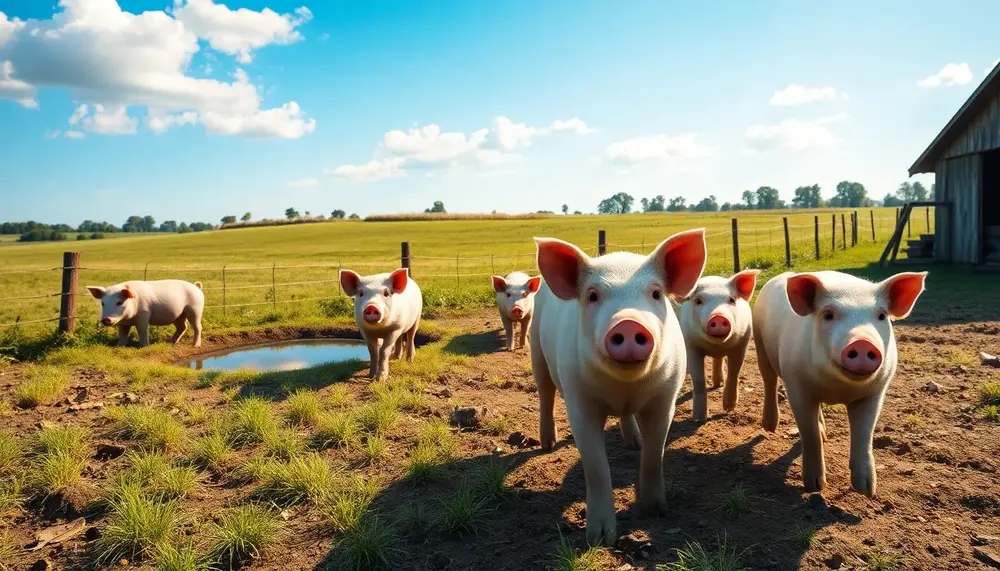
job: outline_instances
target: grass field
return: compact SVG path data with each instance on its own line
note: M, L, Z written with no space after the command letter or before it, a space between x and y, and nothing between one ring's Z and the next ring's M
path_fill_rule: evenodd
M533 236L555 236L575 243L596 255L598 230L606 230L609 251L628 250L646 253L661 240L680 230L705 227L709 249L708 273L731 273L733 265L731 219L738 217L742 266L777 271L784 266L783 216L787 216L794 268L815 267L814 216L819 216L820 253L824 267L837 267L829 258L865 256L872 261L891 233L895 209L859 210L859 250L844 252L840 216L846 213L846 235L849 245L851 233L849 210L798 210L697 214L651 214L616 216L558 216L539 219L371 222L353 221L241 229L179 235L148 235L117 238L113 240L4 245L0 250L0 323L58 318L58 297L15 300L10 298L58 294L61 282L59 267L64 250L81 251L80 291L87 285L108 285L126 280L176 278L201 281L206 291L209 321L275 319L275 313L323 314L343 307L319 302L338 297L337 270L342 267L365 273L388 271L400 266L400 241L410 242L413 275L424 290L427 306L477 307L491 303L487 275L518 270L535 272ZM80 317L96 317L97 305L87 297L78 302ZM832 245L831 216L836 216L836 250ZM872 218L878 247L872 249Z

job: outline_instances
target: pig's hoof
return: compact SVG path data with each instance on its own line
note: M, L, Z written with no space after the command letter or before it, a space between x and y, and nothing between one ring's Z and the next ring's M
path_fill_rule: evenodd
M822 491L826 486L825 476L821 475L815 475L804 473L803 478L804 490L809 493Z
M762 422L761 424L763 429L768 432L775 432L778 424L778 416L776 411L772 413L766 410L765 411L762 417Z
M640 507L643 513L647 515L660 516L666 516L668 512L667 502L661 493L660 497L640 499Z
M613 506L608 510L602 510L608 513L598 514L594 514L588 509L587 516L586 533L588 545L603 545L607 547L614 546L617 540L616 515Z
M642 446L642 439L640 435L636 434L637 435L625 435L624 440L625 447L634 450L641 450Z
M874 467L866 463L866 465L855 468L852 466L851 472L852 488L856 491L870 498L874 497L876 493L877 480Z
M553 427L550 429L543 429L540 433L540 438L539 438L542 450L546 451L550 451L554 449L557 439L555 428Z
M732 412L736 407L738 403L738 392L735 395L731 397L727 394L723 396L723 407L726 412Z

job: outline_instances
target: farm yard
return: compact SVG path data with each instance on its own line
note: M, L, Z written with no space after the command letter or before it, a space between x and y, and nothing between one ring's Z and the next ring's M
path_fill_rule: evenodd
M0 564L15 569L82 569L121 566L143 569L498 569L735 571L741 569L975 569L1000 553L999 369L981 366L977 352L1000 353L1000 309L986 301L1000 294L999 279L956 268L931 266L926 289L911 316L895 325L901 360L875 432L880 494L871 500L850 490L847 415L842 406L826 409L828 487L820 494L803 494L797 432L786 402L780 404L781 423L773 435L760 429L763 387L752 344L740 378L739 405L723 414L720 390L710 392L708 423L692 423L690 380L681 391L664 458L670 515L642 516L634 505L639 453L623 447L616 423L609 422L606 434L621 538L615 548L586 548L583 473L561 399L556 400L557 449L543 454L538 445L538 402L526 348L507 353L487 276L517 269L536 273L531 236L555 236L597 254L599 229L605 231L607 249L645 252L676 231L705 226L710 254L706 275L733 273L732 217L738 218L740 267L763 269L757 286L786 269L784 216L788 216L788 254L793 270L837 269L878 280L899 269L875 265L896 222L893 209L860 210L855 233L847 210L557 217L524 220L340 222L58 244L0 245L0 323L23 322L0 330ZM415 362L394 361L388 381L369 382L367 362L349 361L290 371L198 371L180 363L194 355L238 346L290 339L358 337L349 300L338 291L337 270L346 267L367 275L400 267L400 242L409 242L412 274L424 290L425 308ZM144 278L179 277L204 283L208 307L202 348L192 348L190 333L176 347L164 343L173 328L156 328L150 348L113 348L113 335L97 325L97 304L82 288ZM77 333L67 339L50 335L58 320L64 250L80 251ZM933 217L914 217L913 236L932 230Z

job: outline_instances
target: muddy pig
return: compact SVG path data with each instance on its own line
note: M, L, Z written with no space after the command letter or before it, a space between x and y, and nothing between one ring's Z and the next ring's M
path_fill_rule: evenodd
M354 298L354 314L356 323L368 348L370 356L369 378L381 380L388 378L390 357L398 357L405 346L406 360L412 362L415 352L415 339L422 311L422 294L417 284L409 275L408 269L401 268L389 273L361 276L352 270L341 270L340 283L346 295Z
M706 251L703 228L679 233L661 242L649 256L617 251L593 259L573 244L550 238L536 238L537 262L544 281L536 296L529 341L532 367L540 402L540 440L544 449L551 450L557 439L553 415L556 390L563 396L571 429L583 464L586 488L586 536L589 543L614 544L618 535L611 475L605 445L605 424L608 416L618 417L626 446L641 449L637 491L638 500L646 512L665 514L666 507L663 474L664 446L686 370L686 357L682 333L671 302L688 296L704 269Z
M693 396L692 417L697 423L707 420L707 400L705 376L705 357L712 359L712 385L717 388L723 384L723 360L728 365L723 398L723 410L733 411L739 399L739 376L751 338L752 316L749 303L754 291L759 270L749 269L740 272L727 279L719 276L704 276L697 283L692 293L682 303L679 311L681 327L687 352L687 362L692 381Z
M169 279L150 281L127 281L109 287L87 286L90 293L101 302L101 323L106 326L117 326L119 335L118 345L123 346L127 343L130 330L134 325L138 333L140 346L149 346L148 329L150 325L159 326L173 324L177 329L169 342L176 344L187 330L187 323L192 327L195 348L201 346L202 318L205 300L200 281L192 283L181 280Z
M523 348L526 343L526 338L532 318L534 296L541 284L541 277L530 277L526 274L521 272L513 272L504 277L496 275L491 276L492 287L496 295L498 309L505 331L508 350L513 351L515 347L514 330L520 324L519 346Z
M897 351L892 321L907 318L923 290L927 272L899 273L876 284L835 270L811 273L784 273L768 281L760 291L753 313L753 333L758 362L765 389L762 421L763 429L774 432L778 423L777 380L781 376L800 435L802 447L802 474L805 491L821 491L826 485L823 445L826 436L821 407L822 403L846 405L850 431L850 470L853 489L869 497L876 495L877 484L872 439L885 394L897 368Z

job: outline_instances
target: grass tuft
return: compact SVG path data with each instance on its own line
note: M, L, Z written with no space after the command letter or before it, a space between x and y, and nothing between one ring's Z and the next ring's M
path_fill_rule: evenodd
M323 510L334 532L340 533L353 529L367 513L371 504L379 490L378 484L359 476L355 478L351 484L343 489L331 494L325 505Z
M383 436L369 435L366 440L363 447L363 458L366 465L372 465L380 462L387 458L388 454L388 442Z
M985 405L980 408L980 414L982 419L991 422L996 422L1000 421L1000 406L996 405Z
M993 405L1000 406L1000 381L987 381L979 388L980 404L982 406L986 406Z
M508 496L512 493L512 489L506 485L506 479L510 472L510 465L505 461L496 457L490 457L485 463L475 469L472 476L471 485L474 491L486 498L496 499Z
M299 454L305 447L294 431L285 429L278 429L271 433L265 437L264 443L267 455L284 460L288 460Z
M877 549L867 554L865 558L869 566L868 569L871 571L895 571L904 561L903 555L892 553L885 553Z
M99 555L98 559L104 563L123 559L147 558L156 555L162 546L167 545L183 521L175 502L158 502L147 495L139 485L125 483L119 486L108 499L109 513L106 525L98 542Z
M314 453L290 459L287 463L274 462L263 466L261 477L263 483L260 493L265 496L285 505L308 501L319 503L330 493L332 479L332 472L329 465L322 456Z
M322 413L317 422L314 437L315 444L320 448L348 446L357 439L357 424L353 416L346 412Z
M461 536L468 534L476 535L485 528L487 521L486 515L488 498L478 494L467 482L463 483L453 495L442 500L439 505L436 517L437 528L444 533L455 534Z
M227 437L234 446L244 446L263 442L274 435L279 430L269 402L259 397L249 397L238 401L235 406L226 424Z
M613 568L614 561L607 551L599 547L591 546L582 551L576 548L560 534L560 540L556 547L555 551L548 559L547 569L551 571L601 571Z
M321 412L321 405L320 400L314 392L306 390L300 390L290 394L287 399L289 407L287 414L288 419L293 425L308 426L314 426L318 420Z
M488 419L482 426L482 431L493 436L498 436L508 434L510 430L510 422L505 415L497 415Z
M699 542L686 542L683 548L674 550L679 561L656 566L657 571L749 571L748 567L744 566L743 561L746 551L737 551L736 547L729 548L725 538L717 540L717 545L715 549L710 551L705 549Z
M278 532L276 515L274 511L256 504L249 504L233 508L222 515L214 530L214 542L211 552L211 560L232 567L258 557L271 545L276 541Z
M216 569L211 563L207 556L198 552L192 543L181 547L177 547L173 545L162 545L158 548L154 563L156 571L212 571Z
M796 547L805 551L811 549L814 545L817 532L817 528L809 526L804 526L796 529L793 534L792 540Z
M111 432L112 437L132 440L143 447L164 450L180 448L185 436L183 427L169 414L165 411L142 405L126 405L109 408L105 412L105 416L112 421L115 425Z
M340 384L332 386L329 393L324 400L328 407L340 409L345 408L350 404L351 396L347 386Z
M390 400L383 400L383 401L367 405L358 410L356 418L359 426L363 431L369 434L380 436L388 434L397 420L399 415L398 404L394 403Z
M219 431L213 431L204 435L194 442L190 454L190 458L195 464L214 471L219 471L226 462L232 456L232 450L226 438Z
M43 455L58 452L63 452L79 458L87 457L90 436L88 431L84 428L70 425L55 425L41 428L36 436L32 452L38 455Z
M749 491L741 484L737 483L729 490L721 496L721 504L720 508L728 518L737 518L742 515L751 511L754 498L753 494Z
M24 485L23 476L7 475L0 479L0 528L5 521L9 517L16 514L19 510L25 498L22 492Z
M32 488L38 493L48 496L65 491L80 481L82 472L86 464L85 460L69 452L61 451L47 453L39 457L31 470Z
M192 425L200 424L209 418L211 410L205 403L188 403L180 405L180 409L186 417L187 424Z
M398 539L395 529L381 520L376 516L369 516L363 518L354 526L344 532L337 543L336 548L343 560L343 566L350 570L387 569L391 568L402 553L398 546Z
M15 401L20 408L32 408L41 405L49 405L55 403L61 393L69 387L70 382L69 371L64 368L51 366L29 365L24 370L24 379L14 393Z
M7 474L16 467L23 452L22 445L18 439L11 435L0 433L0 476Z

